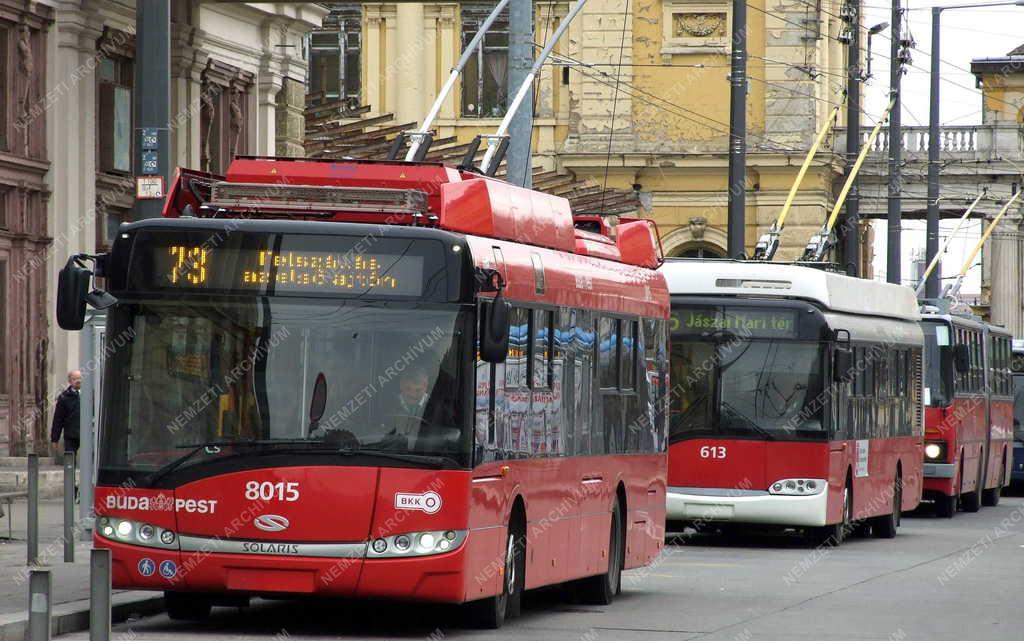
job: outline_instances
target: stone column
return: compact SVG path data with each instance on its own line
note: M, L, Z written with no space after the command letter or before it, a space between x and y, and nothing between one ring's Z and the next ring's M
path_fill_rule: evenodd
M383 102L383 93L381 84L383 69L381 34L382 17L380 5L364 5L363 43L363 65L366 75L364 84L363 103L372 106L372 113L381 113L384 109Z
M461 47L460 30L456 28L457 8L454 3L438 5L439 17L440 76L442 83L446 80L461 53ZM439 115L440 119L455 119L460 111L455 100L459 90L457 86L449 95L443 104ZM454 128L449 128L442 131L439 127L438 132L440 138L454 133Z
M397 11L394 5L389 5L390 11L384 15L384 45L382 51L385 60L383 71L384 82L383 93L383 103L381 110L385 112L395 113L397 108L397 97L403 90L399 87L396 60L402 47L397 37Z
M398 123L410 123L417 122L425 115L423 106L425 89L433 83L425 79L426 67L426 49L427 33L425 29L424 8L421 3L398 3L396 13L395 41L389 43L388 50L395 57L389 68L388 95L395 95L394 108Z
M173 21L171 39L171 133L170 138L172 163L173 167L199 168L201 161L200 137L201 129L201 73L208 59L208 53L201 49L198 30L192 25L183 22Z
M304 110L305 88L303 83L291 78L283 78L282 87L276 97L276 124L275 155L290 157L301 157L305 155L303 144L304 140Z
M1022 221L1019 208L1017 215L1012 218L1005 217L996 228L988 243L991 259L991 319L993 323L1005 326L1016 337L1024 336L1024 310L1022 304L1024 289L1022 285L1022 260L1024 260L1024 242L1021 238Z

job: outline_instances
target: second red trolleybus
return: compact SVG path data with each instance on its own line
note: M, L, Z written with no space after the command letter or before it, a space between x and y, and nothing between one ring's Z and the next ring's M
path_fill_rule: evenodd
M674 525L711 524L726 529L753 525L799 528L838 544L856 524L870 525L877 537L894 537L902 512L918 506L922 487L922 338L917 301L909 288L853 278L811 267L757 262L669 260L663 267L672 297L669 477L667 516Z
M108 255L73 258L62 274L57 316L65 328L80 327L89 275L81 265L92 257L108 293L88 295L92 303L109 303L94 544L113 550L113 587L164 591L171 618L203 618L212 604L245 602L252 595L310 595L467 603L481 625L495 627L519 611L522 591L570 581L587 602L608 603L619 590L621 571L651 563L663 545L666 477L666 327L669 305L654 229L643 222L620 224L616 239L575 229L567 201L438 164L235 159L224 178L180 172L161 218L122 226Z
M968 314L951 313L934 305L926 305L923 321L928 366L925 375L926 431L924 476L924 498L934 500L937 515L949 518L954 516L958 507L966 512L977 512L982 505L997 505L1003 487L1011 482L1014 405L1014 393L1011 367L1012 355L1012 336L1003 328L992 325ZM939 301L944 308L950 305L945 301Z

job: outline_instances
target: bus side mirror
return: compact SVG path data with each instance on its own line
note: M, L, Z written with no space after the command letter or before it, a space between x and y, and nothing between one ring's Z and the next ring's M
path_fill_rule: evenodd
M964 344L958 344L953 347L953 353L954 365L957 372L965 372L970 370L971 366L971 361L969 347Z
M506 360L508 352L511 310L510 304L499 293L492 302L483 303L481 307L482 312L480 326L480 349L481 357L485 362L494 363L502 363Z
M852 377L854 365L853 350L843 347L837 347L834 352L833 357L833 371L835 380L842 382L848 382Z
M64 268L60 270L58 277L57 291L56 314L58 325L64 330L81 330L84 325L87 295L92 272L85 267L74 256L69 258Z

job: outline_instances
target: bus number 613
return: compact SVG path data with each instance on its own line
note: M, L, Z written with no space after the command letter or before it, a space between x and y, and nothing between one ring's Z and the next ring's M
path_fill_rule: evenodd
M722 446L702 446L699 451L700 458L705 459L726 459L726 447Z

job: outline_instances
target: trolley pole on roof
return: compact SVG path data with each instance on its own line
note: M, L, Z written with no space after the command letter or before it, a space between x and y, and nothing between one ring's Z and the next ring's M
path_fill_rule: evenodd
M526 79L533 64L533 30L534 25L533 0L516 0L509 5L509 37L507 85L507 97L513 96ZM528 188L532 186L532 156L531 152L533 117L533 97L535 92L532 83L528 83L528 90L520 108L516 112L509 126L509 146L507 160L507 182Z
M973 265L975 259L982 248L989 238L1000 221L1015 201L1021 196L1022 192L1019 190L1011 196L996 216L992 220L964 263L953 284L949 285L943 293L943 298L947 298L951 300L956 300L965 277L967 273Z
M845 9L842 13L849 30L848 60L846 162L846 176L854 179L849 183L849 193L846 199L845 219L841 230L844 264L847 274L851 276L860 276L859 210L859 183L854 166L861 150L861 130L860 126L861 110L860 84L861 80L860 49L860 0L848 0Z
M746 0L732 0L732 41L730 87L730 121L729 144L727 253L730 258L736 258L744 252L745 244L745 224L746 128L747 78L746 70L747 64L747 9Z
M901 237L901 161L902 141L900 92L903 69L903 50L901 22L902 13L901 0L892 0L891 24L890 71L890 95L896 104L890 115L889 128L888 161L887 240L887 282L901 284L901 262L902 258Z

